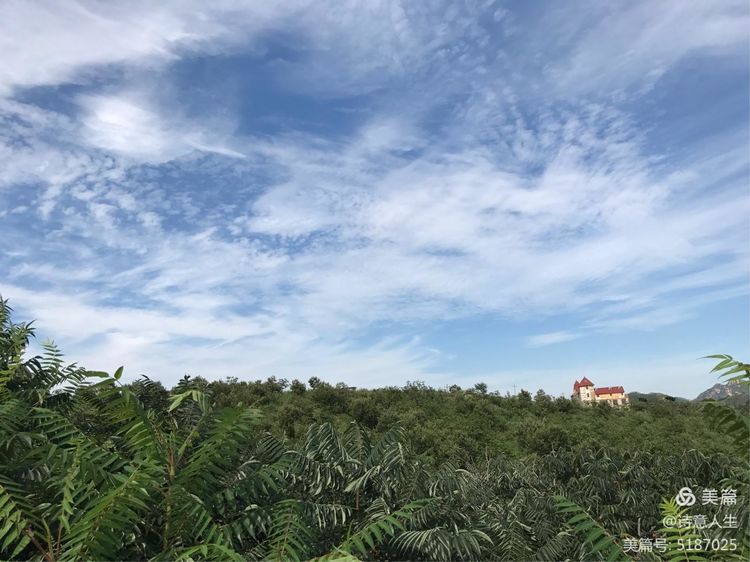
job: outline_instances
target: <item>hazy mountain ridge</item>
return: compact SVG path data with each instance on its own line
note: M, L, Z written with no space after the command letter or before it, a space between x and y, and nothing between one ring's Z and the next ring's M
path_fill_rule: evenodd
M725 383L718 383L709 388L698 395L695 400L699 401L708 399L720 401L725 401L734 404L738 404L747 403L750 398L750 393L746 386L736 381L732 381Z
M661 400L676 401L688 401L688 399L681 397L677 397L662 393L656 392L644 393L635 391L628 393L631 402L648 402Z
M736 382L718 383L700 393L691 401L696 402L708 400L724 401L733 405L738 405L747 403L750 399L750 393L746 387L740 383ZM690 401L690 399L669 395L664 393L656 392L645 393L635 391L629 393L631 402L647 402L663 400L674 401Z

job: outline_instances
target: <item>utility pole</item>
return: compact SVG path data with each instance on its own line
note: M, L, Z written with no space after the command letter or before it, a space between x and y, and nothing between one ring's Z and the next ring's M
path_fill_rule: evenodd
M516 384L514 384L513 387L514 392L513 393L514 397L517 393L516 388L517 388Z

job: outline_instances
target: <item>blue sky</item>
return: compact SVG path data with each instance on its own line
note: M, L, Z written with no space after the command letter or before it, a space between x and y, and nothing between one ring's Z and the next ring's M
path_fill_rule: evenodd
M55 338L69 357L91 368L111 370L122 364L130 378L145 373L170 385L187 372L211 378L317 377L367 387L421 380L433 385L487 383L491 389L542 388L553 394L569 392L574 380L586 375L597 384L692 396L715 382L702 355L725 352L747 357L750 338L748 72L748 7L745 1L701 2L248 2L173 2L3 1L0 8L0 292L23 318L36 318L39 336Z

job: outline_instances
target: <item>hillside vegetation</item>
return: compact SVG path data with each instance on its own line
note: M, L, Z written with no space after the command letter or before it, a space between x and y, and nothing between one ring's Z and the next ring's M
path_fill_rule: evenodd
M713 534L738 542L720 558L746 559L748 552L748 417L738 410L721 404L696 405L679 403L637 404L628 410L583 407L566 400L523 392L513 398L488 394L485 388L434 390L416 382L402 389L350 390L312 380L308 385L271 379L261 382L185 380L169 391L149 379L123 385L121 367L112 374L93 372L65 363L55 346L47 342L42 358L24 355L33 330L29 324L13 322L6 301L0 301L0 559L45 560L301 560L319 557L330 560L496 560L695 559L677 548L682 530L663 528L662 517L672 509L668 501L681 487L737 489L738 529L724 529ZM628 538L670 536L665 552L638 554L623 549ZM746 383L750 380L750 367L722 355L716 368Z
M613 408L603 404L592 407L564 398L552 398L539 390L534 396L522 389L517 396L504 396L486 392L483 385L468 390L431 388L421 383L408 383L404 388L362 389L352 390L343 385L333 386L313 378L308 386L296 380L290 384L272 378L265 381L245 382L235 380L211 382L197 378L184 380L183 384L192 384L207 392L218 405L230 406L240 402L261 408L266 413L261 424L264 429L294 442L304 435L311 423L329 422L340 428L353 421L380 434L397 425L406 429L415 452L439 461L472 459L480 456L500 454L517 458L525 455L604 447L623 452L632 451L670 453L693 449L706 454L730 452L731 440L711 428L698 404L687 402L635 403L628 409ZM158 399L162 405L167 403L167 391L160 387ZM138 394L142 392L142 384L130 387Z

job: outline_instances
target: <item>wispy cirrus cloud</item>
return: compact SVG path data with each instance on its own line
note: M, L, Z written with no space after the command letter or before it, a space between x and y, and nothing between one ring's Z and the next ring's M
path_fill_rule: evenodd
M0 231L9 244L1 260L7 272L1 290L94 367L115 358L173 380L191 367L214 377L234 372L302 374L306 365L325 376L378 382L377 372L388 372L391 381L422 378L444 381L461 373L421 337L428 326L490 315L508 318L508 326L564 315L566 331L536 329L524 338L528 346L579 345L589 333L629 332L686 321L710 304L747 295L747 129L742 124L703 131L683 143L680 154L653 142L652 128L670 129L670 121L645 127L633 100L648 102L662 75L692 56L746 59L745 37L730 14L748 20L732 2L677 11L640 2L618 10L566 10L563 27L495 6L442 9L392 2L331 10L313 3L261 8L240 3L91 5L81 2L68 6L8 4L3 7L22 30L32 20L51 32L0 62L2 132L0 194L8 204ZM178 62L196 64L190 81L176 82ZM686 25L697 33L664 46L654 38L682 35ZM263 128L255 126L266 111L284 117ZM313 112L322 110L327 127L309 125ZM63 94L44 86L73 83L77 87ZM52 29L67 18L78 32ZM98 49L107 33L124 38ZM21 64L30 57L42 61L31 71ZM71 43L53 54L54 38ZM597 71L603 78L596 83L585 73Z
M85 112L82 134L86 142L101 150L112 152L140 163L152 162L157 163L172 160L196 151L238 158L245 156L225 145L232 131L223 131L209 128L205 122L197 126L175 116L169 121L156 109L149 107L149 102L134 94L117 95L84 96L78 100Z
M696 4L688 9L679 4L638 2L618 5L587 4L586 16L557 7L547 14L549 24L560 25L567 32L559 35L560 56L548 70L551 82L570 95L607 93L622 95L633 89L641 91L654 87L658 80L686 57L697 54L729 59L735 64L743 65L742 48L748 45L747 23L750 12L746 2L730 0L721 2Z
M527 338L527 345L530 347L540 347L570 341L580 337L582 335L566 331L559 331L534 335Z
M0 93L19 88L96 80L98 72L106 71L108 65L162 65L178 59L190 52L213 52L246 39L248 35L263 29L285 13L278 8L268 5L219 1L208 5L198 2L119 2L104 4L87 0L74 0L63 5L55 2L25 2L12 0L3 4L0 13L3 60L0 64ZM286 13L293 12L295 7L293 3L286 8Z

